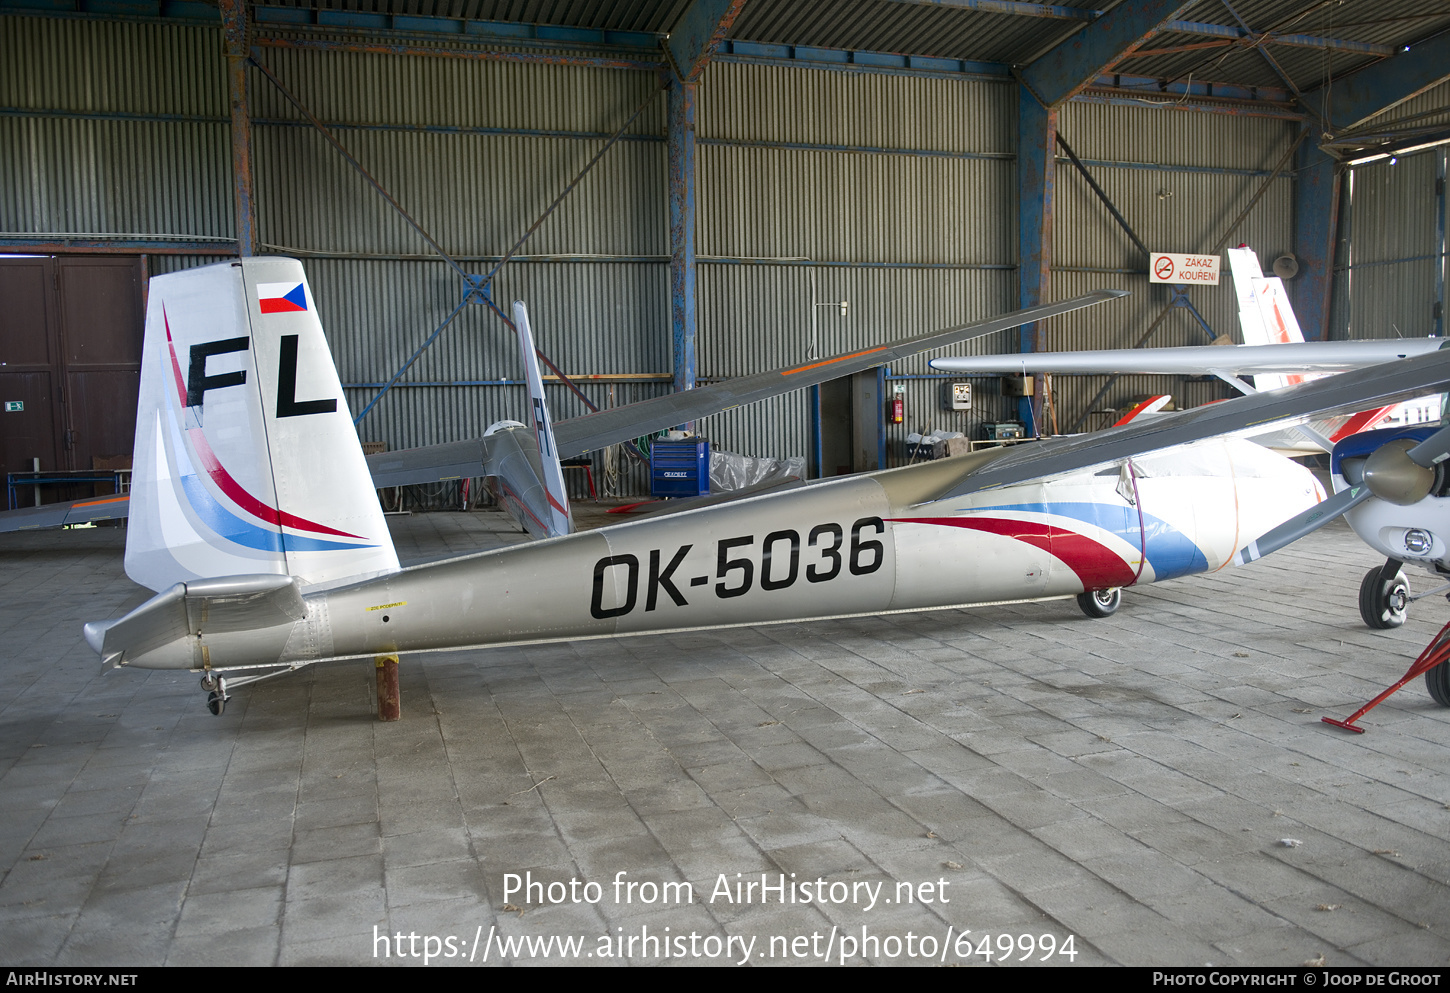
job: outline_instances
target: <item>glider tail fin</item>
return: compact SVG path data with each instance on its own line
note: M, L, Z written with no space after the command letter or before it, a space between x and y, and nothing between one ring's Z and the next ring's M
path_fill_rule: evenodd
M398 570L398 562L301 264L288 258L250 258L159 276L151 281L144 343L125 569L134 581L159 591L184 583L228 577L270 575L295 577L300 588L337 586Z
M570 533L575 529L551 422L543 390L542 376L539 368L535 345L525 305L520 301L514 301L512 310L519 341L522 362L530 393L530 417L541 463L540 477L547 506L541 517L547 536L551 537Z
M1278 276L1264 276L1255 252L1251 248L1244 247L1227 250L1238 303L1240 323L1245 345L1296 343L1305 341L1282 282ZM1293 374L1255 375L1255 386L1260 392L1306 381L1306 376Z
M1227 250L1238 302L1241 328L1245 345L1300 343L1304 338L1281 278L1277 276L1263 276L1257 256L1251 248L1244 247ZM1362 412L1351 417L1340 416L1311 421L1312 429L1332 443L1372 426L1395 409L1393 405ZM1319 378L1319 374L1256 374L1254 378L1256 390L1266 391Z

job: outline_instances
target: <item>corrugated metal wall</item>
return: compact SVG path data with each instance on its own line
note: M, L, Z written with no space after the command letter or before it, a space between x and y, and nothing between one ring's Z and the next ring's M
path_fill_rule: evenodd
M513 298L527 302L540 347L567 373L656 374L670 371L663 97L649 74L575 67L268 49L266 65L339 139L437 241L475 272L487 272L604 143L641 103L656 93L645 113L521 249L522 256L577 256L574 261L512 262L495 281L493 297L506 308ZM261 239L268 249L304 257L345 384L381 384L390 378L458 304L462 285L451 269L431 256L426 244L319 135L273 85L253 73L255 163ZM494 420L520 417L525 407L519 388L481 383L521 378L517 347L503 322L483 306L469 305L407 373L395 388L360 423L360 436L398 448L476 436ZM578 400L561 387L552 389L556 418L586 412ZM361 411L380 387L360 385L348 389L354 411ZM651 395L663 387L649 383L620 384L615 394ZM596 403L608 402L606 387L587 388Z
M1437 231L1437 213L1445 209L1444 197L1436 194L1437 168L1445 149L1435 148L1406 156L1394 163L1384 160L1350 169L1346 174L1340 251L1337 258L1334 336L1357 339L1428 335L1434 332L1437 301L1436 279L1444 262L1444 246L1439 241L1445 228L1443 216Z
M720 378L849 351L1015 309L1015 87L997 82L832 72L719 62L711 64L700 85L698 111L700 304L699 367L701 377ZM808 455L811 451L809 397L800 398L708 419L700 427L722 447L757 455ZM938 429L969 430L983 417L941 411L935 381L911 381L906 427L892 432L891 452L900 451L900 436L924 423ZM834 307L815 308L815 352L811 348L813 302L849 301L846 318ZM926 374L925 356L894 367L896 374ZM973 347L1000 350L1016 339L1005 333Z
M189 235L210 240L234 238L228 115L220 31L186 25L9 16L0 17L0 104L9 111L0 120L0 233L122 233Z
M1150 252L1206 253L1214 247L1265 182L1295 136L1294 125L1283 120L1076 102L1061 111L1058 129ZM1147 262L1071 163L1059 157L1053 252L1052 297L1066 298L1101 287L1129 290L1130 298L1050 321L1046 331L1048 349L1131 348L1171 301L1169 288L1148 283ZM1226 244L1248 243L1265 262L1293 248L1292 175L1286 171L1276 178ZM1192 406L1233 394L1217 380L1136 376L1119 379L1094 409L1101 411L1143 394L1171 392L1179 406ZM1235 298L1225 260L1220 286L1191 288L1189 296L1214 332L1240 339ZM1060 423L1065 431L1106 381L1106 376L1063 377L1054 380ZM1206 344L1209 336L1185 309L1177 309L1165 319L1148 344L1153 347ZM1103 414L1085 424L1094 427Z

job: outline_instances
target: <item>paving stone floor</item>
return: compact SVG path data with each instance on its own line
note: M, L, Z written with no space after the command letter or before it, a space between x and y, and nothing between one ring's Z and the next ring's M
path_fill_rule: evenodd
M403 720L374 721L371 665L346 662L243 688L216 719L191 674L100 670L79 626L126 611L147 596L123 576L121 529L0 536L0 964L417 964L428 949L520 963L569 960L562 947L501 949L520 938L582 936L580 962L737 961L765 964L835 961L985 963L956 939L1012 937L1015 958L1072 942L1075 964L1450 964L1450 712L1434 706L1419 680L1371 714L1360 737L1320 724L1321 714L1344 716L1397 678L1450 612L1428 599L1398 631L1368 632L1355 612L1358 581L1375 557L1339 525L1253 566L1130 591L1117 617L1089 621L1071 601L412 657L402 663ZM392 517L400 557L410 562L517 540L495 513ZM765 879L825 885L824 901L790 902L757 887ZM576 886L520 894L507 889L510 875ZM720 881L758 884L742 902L718 895Z

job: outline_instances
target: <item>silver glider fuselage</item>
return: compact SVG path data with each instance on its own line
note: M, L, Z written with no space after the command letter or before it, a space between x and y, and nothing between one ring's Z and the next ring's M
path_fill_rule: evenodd
M797 489L414 567L374 580L302 596L301 615L267 625L225 623L225 609L215 610L216 631L204 620L186 623L145 651L108 659L114 664L151 668L230 670L402 653L582 639L1040 599L1145 583L1221 568L1244 541L1281 519L1286 508L1309 508L1323 493L1309 472L1246 441L1227 439L1182 446L1092 471L943 499L933 498L998 456L992 452L812 484Z

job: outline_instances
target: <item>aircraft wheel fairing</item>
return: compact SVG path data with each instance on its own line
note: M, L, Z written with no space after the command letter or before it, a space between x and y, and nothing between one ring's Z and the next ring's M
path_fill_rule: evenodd
M1359 610L1364 623L1372 629L1387 629L1403 625L1407 615L1408 599L1410 592L1407 580L1403 572L1398 573L1393 579L1386 581L1381 579L1381 567L1375 567L1366 574L1361 584L1359 598Z
M1425 683L1430 694L1437 704L1443 707L1450 707L1450 664L1442 663L1425 672Z
M1120 587L1106 590L1098 590L1086 591L1076 597L1079 608L1089 617L1096 618L1105 618L1115 613L1121 605L1122 595Z

